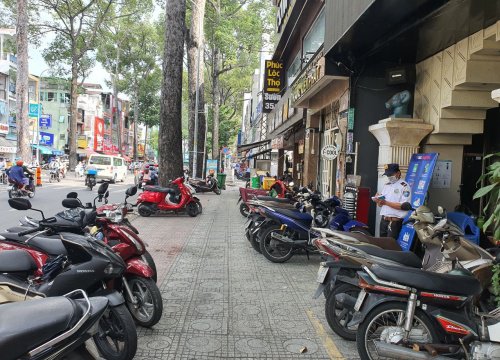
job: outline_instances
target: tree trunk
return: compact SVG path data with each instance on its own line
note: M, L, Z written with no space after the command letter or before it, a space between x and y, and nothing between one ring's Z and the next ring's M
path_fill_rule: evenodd
M144 147L144 159L147 160L148 160L147 153L147 145L148 131L148 127L149 126L145 125L145 130Z
M189 106L189 120L188 124L189 134L188 138L189 160L189 168L193 170L194 155L197 157L197 168L195 172L195 177L202 177L203 159L203 150L205 147L205 135L206 127L204 109L204 53L203 49L204 35L204 19L206 0L195 0L193 7L190 31L186 39L188 58L188 84ZM196 106L196 94L198 84L198 110L197 139L196 154L194 145Z
M183 172L182 139L182 87L183 59L186 5L185 0L168 0L166 6L166 19L165 46L163 66L163 79L161 95L160 112L159 140L159 177L160 185L167 186L169 180L182 176Z
M28 96L28 88L29 84L28 71L28 25L27 0L17 0L17 21L16 30L17 52L16 98L16 113L17 135L17 156L22 158L26 162L30 162L32 158L32 154L28 114L29 101ZM37 123L34 124L36 129Z
M115 112L114 115L115 122L117 125L117 130L118 134L117 139L118 147L118 151L121 156L122 152L122 136L121 117L118 111L118 83L117 85L118 80L119 70L120 52L120 48L118 45L117 50L115 69L115 72L113 76L113 95Z
M138 161L137 148L137 125L139 118L138 88L138 84L136 83L134 87L134 134L133 145L134 161Z
M213 100L213 120L212 143L212 159L219 159L219 130L220 96L220 85L219 81L221 61L221 53L217 47L214 52L213 77L213 94L212 92ZM221 164L218 164L219 169Z
M77 143L76 139L77 133L77 119L78 115L77 102L78 95L77 88L78 90L77 78L78 80L77 62L73 56L72 67L71 90L71 97L70 110L71 116L69 126L69 134L68 138L69 152L69 167L72 172L75 168L77 163Z

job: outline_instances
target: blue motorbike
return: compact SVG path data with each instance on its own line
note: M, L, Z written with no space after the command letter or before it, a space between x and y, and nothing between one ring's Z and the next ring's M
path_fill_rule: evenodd
M335 196L324 201L319 200L319 196L313 196L311 202L312 209L310 214L301 209L294 210L262 205L260 213L266 219L260 223L261 228L258 236L261 253L270 261L279 263L288 261L292 257L294 253L301 250L305 250L307 255L310 251L317 251L312 243L312 239L320 235L311 230L311 227L329 227L330 229L369 234L367 225L351 218L346 210L341 207L341 201Z

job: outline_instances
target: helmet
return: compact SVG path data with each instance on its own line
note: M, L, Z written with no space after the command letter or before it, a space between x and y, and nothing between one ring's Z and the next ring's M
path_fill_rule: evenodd
M427 223L433 224L435 220L434 215L430 209L426 206L422 205L417 208L412 216L414 218Z
M17 166L23 166L24 163L23 160L17 160L16 163Z

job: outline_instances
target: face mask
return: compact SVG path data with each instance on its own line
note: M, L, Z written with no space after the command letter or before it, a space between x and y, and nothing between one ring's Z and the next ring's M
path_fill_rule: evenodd
M398 180L398 178L397 177L393 175L394 176L389 176L388 179L391 184L393 184L397 182Z

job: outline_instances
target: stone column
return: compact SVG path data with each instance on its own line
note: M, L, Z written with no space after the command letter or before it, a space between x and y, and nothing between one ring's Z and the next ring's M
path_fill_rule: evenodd
M314 115L308 115L306 125L305 147L304 152L303 185L306 186L311 182L313 183L313 187L316 188L318 182L317 180L319 160L319 150L320 137L318 132L319 126L320 116L316 114Z
M381 175L384 171L384 165L390 163L399 163L403 179L405 177L412 154L419 152L419 145L423 138L433 130L433 125L427 124L421 119L395 118L382 119L376 124L369 127L369 131L376 137L379 143L379 154L377 171ZM386 180L380 175L377 186L377 191L380 192ZM379 235L380 209L377 207L376 234Z

